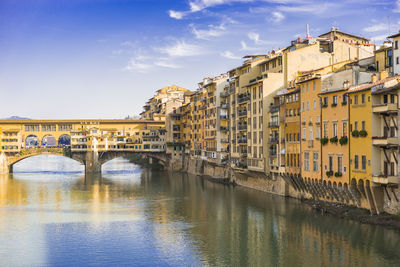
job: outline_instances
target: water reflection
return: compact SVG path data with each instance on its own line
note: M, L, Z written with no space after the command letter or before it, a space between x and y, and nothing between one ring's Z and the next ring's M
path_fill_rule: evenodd
M400 264L400 235L396 231L320 215L294 200L274 196L238 187L225 186L209 182L190 175L143 169L121 158L106 165L102 175L85 176L81 173L69 173L68 163L57 163L67 172L23 173L0 177L0 266L111 265L133 264L137 266L156 265L164 266L187 265L242 266L393 266Z

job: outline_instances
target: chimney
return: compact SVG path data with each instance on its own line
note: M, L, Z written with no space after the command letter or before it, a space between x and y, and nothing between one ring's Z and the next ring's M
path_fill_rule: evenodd
M372 74L371 79L372 84L373 83L377 81L377 76L374 72L374 74Z
M387 78L388 76L388 72L386 71L383 71L379 72L379 80L382 80Z
M351 81L347 80L345 82L344 80L343 87L344 88L346 89L350 87L350 82Z

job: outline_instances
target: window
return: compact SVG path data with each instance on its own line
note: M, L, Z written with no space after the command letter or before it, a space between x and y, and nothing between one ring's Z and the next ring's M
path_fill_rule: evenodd
M307 106L306 107L308 112L309 108L309 101L307 101Z
M348 122L344 121L342 123L342 136L347 136L347 123Z
M332 172L333 170L333 156L331 155L329 155L329 163L328 170Z
M304 89L305 85L303 83L302 85L302 93L304 93Z
M328 135L328 123L324 123L323 131L324 137L327 137Z
M366 156L363 155L362 158L362 170L366 170Z
M313 110L316 110L316 100L314 98L313 103Z
M303 132L302 139L305 140L306 138L306 128L303 128Z
M334 95L333 98L333 104L337 105L337 95Z
M304 102L302 102L302 112L306 111L305 110L304 108L305 106Z
M315 92L316 88L316 83L314 79L313 84L313 89Z
M357 131L358 131L358 122L356 122L358 121L354 122L354 130Z
M365 104L365 94L362 94L361 97L361 104Z
M326 107L328 104L328 97L324 97L323 102L323 103Z
M318 154L319 153L315 152L313 154L313 170L314 172L318 172L318 161L319 163L318 158Z
M398 66L399 62L399 57L396 57L396 63Z
M309 130L309 140L313 140L313 131L312 126Z
M358 95L355 95L354 98L354 104L357 105L358 103Z
M305 152L304 155L304 169L305 171L309 171L309 152Z
M343 163L343 158L342 156L338 156L337 161L338 159L337 166L338 169L337 170L338 173L342 173Z
M307 83L307 86L306 91L309 92L309 83Z
M337 135L337 122L334 122L333 125L333 136L336 137Z
M365 121L362 121L362 130L366 131L365 130L366 128L365 125Z
M354 158L354 168L357 169L359 168L359 159L358 155L355 155Z
M320 139L320 129L321 128L317 127L316 138L319 139Z
M398 49L398 41L396 39L395 44L394 48L395 47L394 49Z

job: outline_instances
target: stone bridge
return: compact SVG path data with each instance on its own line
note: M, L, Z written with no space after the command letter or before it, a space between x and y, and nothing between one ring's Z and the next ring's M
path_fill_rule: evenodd
M0 173L13 173L13 166L17 163L27 158L39 155L57 155L67 157L79 162L85 166L85 173L100 173L102 164L119 157L128 157L134 154L142 156L144 158L148 158L152 162L154 160L165 166L168 162L168 158L165 152L144 152L120 149L115 150L97 151L73 151L69 148L31 148L27 149L23 149L19 152L10 154L11 153L0 153Z

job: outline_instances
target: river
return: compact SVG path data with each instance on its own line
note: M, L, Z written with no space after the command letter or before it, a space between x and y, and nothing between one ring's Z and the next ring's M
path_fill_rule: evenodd
M181 173L172 173L138 166L125 159L116 159L105 164L101 175L85 177L82 166L69 159L49 155L29 158L16 164L13 174L0 176L0 266L291 266L400 266L400 235L398 231L382 227L363 224L316 213L308 206L298 201L243 188L216 184L198 177Z

